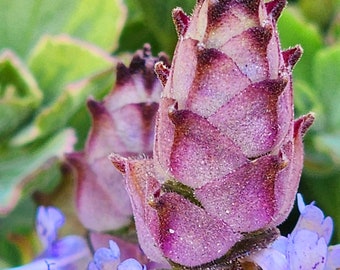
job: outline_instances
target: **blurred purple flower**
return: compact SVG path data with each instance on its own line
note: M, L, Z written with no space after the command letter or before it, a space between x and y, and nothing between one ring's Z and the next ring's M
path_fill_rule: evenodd
M322 211L312 203L306 206L300 193L297 195L298 207L301 215L292 233L286 237L281 236L269 247L245 259L255 262L264 270L269 270L273 269L280 270L293 270L297 269L306 270L334 270L340 268L340 244L328 247L333 229L333 220L329 217L325 218Z
M88 270L116 270L114 269L121 270L146 270L146 267L141 265L137 260L131 258L124 261L120 263L120 251L118 245L114 241L110 240L109 243L109 248L100 248L95 252L93 261L90 262L88 266Z
M82 269L84 265L90 256L90 253L85 240L82 237L74 235L68 236L58 239L58 231L63 225L65 221L64 216L60 210L54 207L48 207L40 206L37 211L36 228L39 238L45 250L32 262L26 265L13 268L11 270L64 270Z

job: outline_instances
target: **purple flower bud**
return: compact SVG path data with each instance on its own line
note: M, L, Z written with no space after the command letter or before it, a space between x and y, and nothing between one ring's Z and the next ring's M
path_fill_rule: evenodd
M95 252L93 261L90 262L88 266L88 270L129 270L127 269L136 270L146 270L146 267L141 265L137 260L130 258L120 263L120 251L118 245L114 241L110 240L109 242L110 248L100 248Z
M110 248L100 248L95 252L93 261L89 263L88 270L98 270L113 269L117 267L120 261L120 251L118 245L113 241L109 241L109 244Z
M117 270L146 270L146 267L141 265L139 262L134 259L128 259L124 261L118 266Z
M272 228L283 222L291 211L299 182L303 163L303 150L302 137L315 118L312 113L294 120L292 78L292 69L302 54L302 49L298 46L282 52L276 28L277 19L286 4L286 0L275 0L266 3L262 0L198 0L191 18L178 7L172 12L179 39L170 69L161 63L156 64L155 69L164 87L158 111L153 159L126 159L116 154L111 156L114 165L125 174L128 190L132 203L139 239L144 252L153 260L161 262L164 258L172 264L191 267L208 264L217 260L231 261L230 265L236 263L242 257L274 238L272 229L256 246L249 243L268 228Z
M87 228L98 231L105 231L118 229L129 224L131 220L132 213L129 199L125 190L123 177L114 167L110 166L107 156L113 151L125 157L144 155L151 158L154 133L155 116L160 96L161 86L154 72L154 64L161 60L167 63L167 58L163 53L156 57L152 57L150 45L145 45L143 50L137 51L128 68L122 63L117 64L117 75L116 84L112 92L108 94L101 103L89 98L88 106L92 116L93 124L84 151L67 155L67 159L74 166L77 180L76 197L77 212L82 223Z
M64 225L65 220L64 216L60 211L60 210L54 207L46 207L40 206L38 210L36 221L36 230L40 239L40 240L44 247L46 249L52 245L57 239L58 230Z

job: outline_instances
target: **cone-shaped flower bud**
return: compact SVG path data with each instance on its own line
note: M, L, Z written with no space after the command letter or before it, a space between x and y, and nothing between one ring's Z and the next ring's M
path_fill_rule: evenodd
M268 237L259 237L265 230L276 226L286 219L294 202L303 164L303 152L302 137L315 118L311 113L294 121L293 108L292 69L303 51L299 46L282 52L276 28L276 22L285 4L285 0L276 0L266 3L262 0L198 0L192 16L188 16L179 8L172 11L179 38L170 71L161 63L156 64L155 69L164 86L157 119L153 160L129 160L113 155L112 160L125 174L142 248L151 259L160 260L163 256L172 264L192 267L207 264L225 259L225 265L221 269L228 269L229 265L238 265L238 259L267 243L268 239L275 238L272 230L267 231ZM258 237L257 245L251 245L252 239Z
M155 116L160 98L161 86L154 72L154 64L158 61L168 62L167 57L162 54L157 57L152 57L149 45L145 45L143 50L137 51L128 67L121 63L117 64L117 77L116 84L111 93L109 93L101 103L92 99L88 99L88 107L92 115L93 125L83 152L68 154L67 159L75 169L77 181L76 194L76 204L79 217L85 227L98 231L118 229L130 223L132 214L129 198L125 190L123 177L120 172L111 166L107 157L113 151L123 156L133 156L144 155L151 158L154 134Z

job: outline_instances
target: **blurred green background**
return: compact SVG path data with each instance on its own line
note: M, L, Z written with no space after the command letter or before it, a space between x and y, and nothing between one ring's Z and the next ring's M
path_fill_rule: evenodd
M177 39L171 18L171 9L180 5L189 15L194 7L195 0L100 0L96 1L84 0L67 1L63 0L0 0L0 251L0 268L30 261L40 247L34 233L35 208L39 204L55 204L66 213L69 222L63 233L82 233L83 229L74 214L72 192L72 179L68 177L63 164L63 153L75 149L82 150L90 125L90 119L85 106L88 95L99 99L109 92L115 80L114 71L118 56L125 60L128 54L142 47L144 43L150 43L154 54L163 51L172 55ZM297 0L290 2L279 21L279 30L283 49L301 43L305 53L294 71L296 117L311 111L316 112L316 122L305 138L305 165L300 190L307 203L315 200L325 213L333 217L336 226L332 243L340 243L340 50L340 0ZM298 217L295 209L289 219L280 227L283 233L289 232Z

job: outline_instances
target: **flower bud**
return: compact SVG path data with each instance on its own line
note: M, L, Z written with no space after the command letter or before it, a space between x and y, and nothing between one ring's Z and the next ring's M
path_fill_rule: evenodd
M152 260L160 260L164 256L171 264L191 267L205 265L217 260L230 261L229 265L237 264L238 258L244 256L275 238L271 230L254 245L249 244L250 240L283 222L290 212L296 195L303 164L303 152L302 137L315 118L311 113L294 121L292 78L292 69L302 54L302 49L298 46L282 52L276 28L277 20L287 1L276 0L266 3L262 0L198 0L192 16L188 16L178 7L172 12L179 39L170 69L161 63L156 64L155 69L164 86L157 117L153 160L129 160L112 155L113 162L125 175L128 189L132 202L139 238L143 249Z
M117 78L115 87L105 98L101 103L90 98L87 103L92 116L93 124L84 151L67 155L67 159L75 169L77 183L76 192L76 200L77 212L81 221L86 228L98 231L116 230L130 223L132 214L129 198L126 192L123 177L116 169L111 166L107 157L113 151L125 157L143 155L151 157L153 144L155 119L161 90L161 86L154 72L154 64L161 60L167 63L167 57L162 54L158 57L152 57L150 45L145 45L143 50L136 51L128 68L122 63L117 64Z

